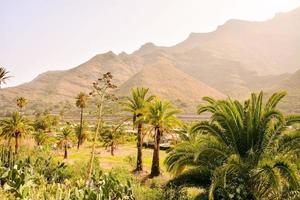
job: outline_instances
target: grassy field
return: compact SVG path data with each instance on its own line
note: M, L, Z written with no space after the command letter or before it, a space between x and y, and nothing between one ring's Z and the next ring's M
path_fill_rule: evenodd
M109 150L99 145L96 149L96 157L100 162L100 167L104 170L108 171L114 168L123 168L131 172L134 168L136 163L136 151L137 151L135 143L130 143L128 144L123 144L119 145L115 151L115 155L113 157L110 153ZM52 150L53 156L57 160L62 162L63 161L71 165L77 162L88 162L90 158L91 148L91 144L87 143L87 144L83 145L79 150L74 147L69 149L68 153L69 155L68 159L64 160L63 157L63 149ZM150 173L152 158L153 149L143 149L143 162L145 174ZM162 175L168 177L170 176L167 171L163 163L166 156L166 152L161 150L160 153L160 160Z

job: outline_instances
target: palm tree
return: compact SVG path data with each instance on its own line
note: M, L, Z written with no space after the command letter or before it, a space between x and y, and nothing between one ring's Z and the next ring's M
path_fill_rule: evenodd
M106 149L110 148L110 152L112 156L114 156L114 152L116 149L121 140L121 136L123 135L124 131L124 124L122 121L121 123L113 125L110 127L104 128L101 134L101 138L104 144L104 146Z
M0 68L0 89L2 84L6 84L6 82L10 77L11 79L11 76L7 76L9 72L9 70L8 72L5 68L1 67Z
M292 191L300 189L296 160L300 158L300 131L291 131L286 129L294 124L300 122L300 116L292 115L285 116L277 109L277 105L286 94L285 92L275 93L263 104L263 92L256 94L252 94L250 99L242 103L230 99L226 100L216 100L207 97L203 99L208 102L208 105L199 107L198 113L208 112L212 114L209 120L198 122L192 130L201 132L198 137L191 141L185 141L175 147L168 155L165 162L168 170L174 173L181 174L171 181L170 184L179 186L185 185L202 187L206 189L206 195L211 200L215 198L218 199L285 199L284 195Z
M48 143L50 139L49 135L44 131L40 129L38 130L33 133L33 137L38 147L39 146L44 145Z
M82 125L80 124L75 126L75 133L78 140L79 141L80 141L79 145L82 145L84 142L88 137L88 132L89 128L88 123L87 124L84 120L82 123Z
M177 130L175 130L175 133L179 136L179 140L182 141L193 141L198 137L199 131L195 131L194 128L194 123L183 123L181 127Z
M154 98L154 96L149 96L147 95L149 90L148 88L140 88L136 87L138 88L133 88L131 91L131 97L126 97L126 101L121 103L124 105L124 110L132 114L133 124L136 129L137 127L137 160L135 172L136 171L138 172L143 170L142 153L142 133L144 121L143 122L142 118L145 112L147 106Z
M175 125L179 124L179 120L177 119L175 115L180 112L179 111L179 110L174 109L171 103L164 101L163 101L156 99L155 101L150 104L147 110L146 117L148 123L152 126L152 130L154 130L154 147L152 163L151 172L150 177L160 176L160 163L159 158L160 144L160 140L164 132L169 132Z
M58 136L59 143L64 149L64 159L67 159L68 157L68 147L70 143L70 141L73 135L73 130L69 125L63 128L61 133Z
M20 109L21 110L27 105L28 101L25 97L17 97L17 101L16 99L17 105Z
M2 129L2 131L0 135L1 136L9 140L12 138L15 138L15 151L16 155L18 153L19 145L19 139L24 136L30 133L33 128L32 127L26 119L18 112L14 112L11 117L11 118L3 120L1 123Z
M84 107L85 109L87 105L88 95L84 94L86 93L80 92L76 98L76 105L79 109L80 107L80 131L78 136L78 140L77 149L79 149L79 148L82 143L82 133L83 117L83 113Z

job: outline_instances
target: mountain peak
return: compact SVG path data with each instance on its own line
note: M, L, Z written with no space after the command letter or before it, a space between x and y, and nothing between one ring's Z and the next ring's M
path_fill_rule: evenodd
M143 45L136 51L133 53L142 54L147 54L152 52L158 48L154 43L150 42L149 42L147 43L146 43Z

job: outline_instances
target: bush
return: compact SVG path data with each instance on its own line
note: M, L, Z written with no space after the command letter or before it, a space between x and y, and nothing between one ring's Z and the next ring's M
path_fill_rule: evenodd
M97 168L94 171L93 177L89 183L86 182L84 171L80 172L78 176L74 176L76 173L76 166L69 167L63 163L55 162L50 158L47 159L39 157L37 158L27 158L23 160L18 160L14 166L10 167L0 166L0 191L1 197L9 199L11 194L16 199L29 199L33 200L48 199L94 200L103 199L120 200L124 199L129 200L134 200L133 191L131 184L132 176L121 169L115 170L111 173L105 174ZM80 168L86 172L86 167Z

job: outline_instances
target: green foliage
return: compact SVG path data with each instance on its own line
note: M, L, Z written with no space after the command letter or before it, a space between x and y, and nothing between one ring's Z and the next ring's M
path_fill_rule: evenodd
M45 181L47 181L47 183L62 183L67 179L71 178L72 175L68 172L67 165L63 162L54 162L52 158L50 157L47 159L40 157L38 157L32 164L33 167L36 172L44 177Z
M28 167L28 168L23 165L22 163L18 163L18 164L12 167L5 170L5 173L1 174L0 181L3 186L4 190L13 193L16 198L24 199L25 198L29 195L30 189L30 188L34 186L33 178L34 178L32 174L33 174L32 169Z
M13 137L21 137L25 135L30 133L31 130L32 132L32 126L31 126L29 121L25 118L18 112L14 112L11 116L10 118L2 120L1 123L2 130L0 136L6 138L4 139L9 139Z
M229 99L227 100L216 100L207 97L203 99L208 102L208 105L199 107L198 113L210 112L211 116L210 120L198 122L191 130L199 132L197 137L189 137L193 140L185 140L174 148L169 154L165 162L168 170L176 174L184 173L172 181L180 185L191 184L191 179L186 179L191 170L198 169L210 172L210 178L206 177L205 181L199 182L198 186L205 188L209 191L209 199L261 199L282 196L291 191L299 190L299 173L296 161L299 157L299 132L287 128L294 124L300 122L300 116L289 115L285 116L275 107L285 95L285 93L275 93L263 104L263 92L256 94L252 94L251 98L243 103ZM184 169L189 170L183 173ZM198 177L203 175L201 172Z
M100 133L101 138L100 138L103 143L104 147L107 149L109 148L112 156L113 154L114 156L114 152L119 144L122 140L122 136L124 135L124 123L123 121L116 124L112 124L109 126L104 127L101 131L101 135Z
M10 78L12 77L7 75L10 73L8 72L10 71L7 71L4 67L0 67L0 89L2 85L2 84L6 84L6 81Z
M75 132L78 142L79 140L80 145L82 145L85 141L89 139L89 126L87 122L83 121L82 126L82 128L80 124L79 124L75 126Z
M15 152L18 153L19 143L19 139L24 136L29 134L33 129L29 121L25 118L18 112L14 112L10 118L2 120L1 123L2 130L0 134L0 137L2 137L8 140L9 145L12 138L16 139L15 140Z
M101 170L97 170L91 178L91 182L87 185L82 176L75 179L70 179L73 175L72 170L68 170L69 167L63 163L58 163L49 158L45 159L42 157L38 157L33 159L29 158L17 161L14 166L10 167L0 166L0 185L3 190L13 195L17 199L31 199L35 200L42 199L69 199L80 200L84 199L89 200L103 200L110 199L121 200L123 199L134 200L130 179L122 175L124 179L121 181L118 179L116 174L120 175L120 173L116 171L113 173L104 174Z
M132 155L128 155L130 156L126 156L124 159L125 162L127 163L132 167L134 167L136 163L136 157Z
M57 126L59 122L58 116L53 115L49 114L40 114L36 115L33 125L35 130L37 131L41 130L45 132L50 132L52 128Z
M67 126L63 128L61 132L57 135L57 139L59 140L59 145L60 143L63 147L64 146L68 145L74 135L74 133L72 127L69 125L67 125Z
M14 165L16 156L14 152L13 152L11 147L10 146L2 145L0 147L0 165L6 167L10 167Z
M153 101L154 97L153 95L147 97L149 90L150 89L141 87L143 88L136 87L138 88L133 88L131 91L131 97L126 97L124 101L121 102L122 107L123 105L123 110L132 114L133 121L133 125L136 126L137 126L137 118L141 118L145 113L145 111L150 103Z
M169 130L173 128L180 123L176 116L180 111L174 108L172 104L171 103L166 101L162 101L158 99L156 99L147 107L147 111L145 117L148 124L149 124L155 128L155 127L159 128L161 132L169 132Z
M35 141L38 146L42 145L46 145L46 144L50 143L51 139L51 137L45 132L41 130L39 130L33 133L33 137Z

